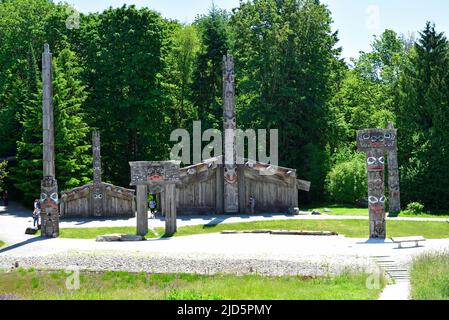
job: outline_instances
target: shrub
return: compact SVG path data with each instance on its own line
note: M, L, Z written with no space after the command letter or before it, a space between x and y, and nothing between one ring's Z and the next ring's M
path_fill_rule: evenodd
M424 212L425 206L418 202L412 202L407 205L406 211L412 214L418 215L421 214L426 213Z
M0 163L0 191L1 193L4 189L4 180L7 176L7 170L6 172L7 162L5 161L1 162Z
M352 159L347 161L336 164L331 170L327 176L326 181L326 192L331 201L334 201L340 203L352 203L367 196L367 176L365 160L365 154L355 154Z

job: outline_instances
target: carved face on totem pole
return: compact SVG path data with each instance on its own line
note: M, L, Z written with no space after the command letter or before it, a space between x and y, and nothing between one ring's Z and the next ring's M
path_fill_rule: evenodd
M358 131L357 142L358 149L361 151L366 151L369 149L381 149L388 150L394 148L396 145L396 130L374 129L368 129L364 130Z
M231 166L225 166L224 169L224 178L227 183L231 184L235 184L237 181L237 175L236 168Z
M164 180L165 173L164 172L164 168L162 167L153 167L148 169L148 182L159 182Z
M374 196L370 196L368 197L369 207L371 211L375 217L382 217L384 212L385 204L386 199L385 196L380 196L378 197Z
M94 215L97 216L102 216L103 214L103 206L104 190L105 192L103 185L99 184L94 184L93 187L92 193L93 201L93 205Z
M378 156L370 156L372 157L367 157L367 161L368 171L383 171L385 167L385 160L384 156L376 157Z
M161 185L170 184L179 182L180 178L179 169L180 165L180 161L166 161L164 162L130 162L131 170L131 185Z
M58 207L59 201L56 180L52 177L46 177L42 180L41 191L40 201L41 203L41 207L44 213L49 212L49 210L47 209L52 209L56 212L58 212Z

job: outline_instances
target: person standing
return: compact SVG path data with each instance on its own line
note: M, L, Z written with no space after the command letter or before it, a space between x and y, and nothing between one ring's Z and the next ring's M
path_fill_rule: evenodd
M152 215L154 216L156 209L156 201L154 201L154 199L150 201L150 210Z
M4 206L8 206L9 201L9 197L8 192L9 191L5 190L3 196L3 198Z
M41 212L41 205L39 200L37 198L34 203L33 220L33 227L39 228L39 219Z
M254 197L255 196L251 196L249 200L250 208L251 212L250 210L250 213L253 214L255 213L255 209L256 201Z

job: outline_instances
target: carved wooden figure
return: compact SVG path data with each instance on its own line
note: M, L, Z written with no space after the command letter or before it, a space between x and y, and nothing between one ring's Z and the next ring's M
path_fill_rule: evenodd
M223 69L223 80L224 122L224 134L225 132L224 144L224 213L239 213L239 188L237 171L235 146L236 140L235 136L236 126L235 96L234 79L234 61L232 56L224 56L223 60L224 64Z
M52 55L48 44L45 44L42 59L43 110L43 179L41 183L41 195L40 199L41 205L41 234L45 237L59 237L59 208L58 185L55 176L55 159L54 136L53 94L52 77Z
M366 152L367 171L368 179L368 193L369 211L370 233L370 238L379 238L386 239L385 206L385 186L384 182L385 168L385 159L384 155L386 151L394 150L396 147L396 130L392 129L369 129L357 131L357 142L358 150Z

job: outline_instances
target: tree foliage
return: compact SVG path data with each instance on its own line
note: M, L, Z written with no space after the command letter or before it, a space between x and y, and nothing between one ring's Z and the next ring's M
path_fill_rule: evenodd
M89 129L86 123L82 108L87 97L85 86L80 79L81 69L74 53L67 48L61 51L54 61L54 78L53 85L54 101L55 145L56 156L55 160L57 180L61 190L66 190L89 182L91 178L91 159L88 133ZM22 192L26 201L32 201L39 193L42 176L42 106L41 101L42 91L36 61L32 52L27 66L28 82L27 100L21 115L21 124L22 128L20 138L17 142L17 167L13 168L11 177L15 183L15 187Z
M336 46L338 40L336 34L331 31L332 20L328 9L316 1L287 0L283 1L267 0L257 0L243 3L231 18L234 42L233 51L237 59L239 107L239 120L249 127L273 129L282 128L279 133L279 146L281 162L287 166L297 168L303 177L312 180L312 194L318 198L322 192L327 169L326 165L328 154L326 150L330 121L327 101L332 91L333 67L338 63L340 51Z
M77 46L84 47L82 59L86 62L86 77L91 93L86 104L91 126L99 128L102 135L103 149L104 172L108 179L117 185L129 185L129 161L150 159L161 160L167 156L168 129L165 109L166 103L161 84L161 75L164 70L163 49L164 23L160 15L150 10L124 6L117 9L109 9L101 14L86 18L90 26L85 27L90 36L81 38L82 43Z
M399 131L399 158L403 202L421 202L428 208L447 209L449 160L449 43L429 22L417 39L408 39L389 29L373 39L371 50L360 54L348 63L341 59L337 32L332 32L332 16L327 6L316 0L260 0L242 1L237 9L227 12L213 6L208 14L198 17L191 25L164 18L152 10L130 6L108 9L100 13L82 14L79 28L67 29L66 20L71 12L66 5L44 0L0 0L0 159L16 156L17 162L9 178L26 199L34 198L39 189L42 172L42 158L40 54L44 43L49 43L54 53L54 93L56 126L57 178L62 190L88 182L91 176L89 142L91 129L98 128L102 135L104 180L123 186L129 185L129 160L166 160L170 152L170 131L179 128L191 129L192 121L201 120L203 129L222 127L222 58L227 53L234 54L236 65L237 126L243 129L279 129L279 153L281 166L296 168L300 178L310 180L313 186L307 200L322 200L326 192L336 201L352 202L363 195L361 155L356 155L355 136L356 130L372 127L385 127L388 121L394 122Z
M6 171L7 163L8 165L7 161L4 161L0 162L0 192L4 191L4 185L5 179L8 175L8 172Z
M449 182L446 178L449 168L449 42L442 33L437 32L434 25L427 23L426 28L420 33L420 37L408 58L401 76L398 93L397 114L400 133L400 146L399 158L402 165L401 176L403 184L402 191L405 202L417 201L422 203L428 208L447 208L447 199L449 195Z

